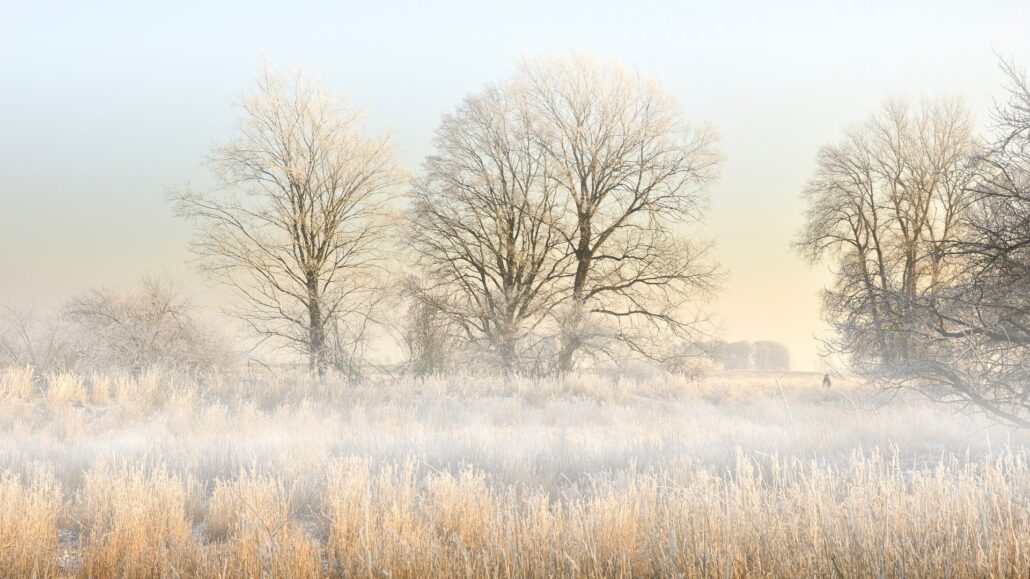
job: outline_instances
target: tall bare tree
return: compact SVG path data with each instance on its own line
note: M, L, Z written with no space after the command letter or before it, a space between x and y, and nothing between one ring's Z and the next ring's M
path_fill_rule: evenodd
M714 179L719 158L714 149L714 132L686 124L675 102L656 81L645 80L617 64L603 64L583 55L523 61L516 81L524 86L533 112L534 134L548 155L549 178L569 203L562 230L574 263L570 300L563 322L563 341L557 363L562 372L574 367L579 352L596 353L605 341L592 341L591 336L610 337L646 356L656 355L655 341L665 340L694 328L680 306L711 291L717 270L705 257L706 247L681 238L677 227L698 221L702 212L704 187Z
M930 301L958 275L961 265L949 256L947 245L963 235L963 217L969 208L968 188L974 176L969 160L977 150L970 115L960 102L941 98L915 109L901 101L887 101L881 113L848 133L841 143L824 147L818 154L817 168L803 195L807 205L805 226L795 245L813 263L828 257L835 272L835 285L824 292L824 313L838 335L833 347L849 355L854 363L871 371L900 369L913 360L925 357L925 342L915 340L909 329L920 322L920 304Z
M414 297L424 305L448 317L469 343L485 345L505 371L526 370L539 365L539 345L526 343L541 337L538 331L549 319L548 313L564 298L563 282L568 276L569 259L559 222L565 207L548 170L549 159L532 132L532 112L527 107L524 93L510 84L491 86L467 98L456 111L445 116L435 138L436 153L425 161L425 177L415 186L410 238L428 282L411 286Z
M910 325L909 333L928 344L930 355L910 366L899 383L917 388L945 401L972 405L1007 423L1030 429L1030 85L1024 72L1011 63L1002 62L1008 96L993 112L997 135L987 152L977 158L978 177L969 188L970 208L962 214L962 234L946 244L947 259L959 264L959 272L941 292L921 305L921 324Z
M244 304L235 311L261 336L296 348L306 355L312 370L322 374L328 365L336 336L345 336L366 323L376 289L375 282L385 222L380 218L385 195L399 185L400 175L387 139L366 137L359 128L359 115L318 81L310 80L298 73L288 79L266 68L260 74L255 87L241 102L245 116L232 139L214 149L210 160L220 185L209 192L182 191L172 195L178 213L197 223L199 235L193 247L206 271L235 289Z

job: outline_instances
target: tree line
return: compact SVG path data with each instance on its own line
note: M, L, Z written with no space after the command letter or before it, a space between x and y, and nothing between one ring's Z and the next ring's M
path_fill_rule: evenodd
M349 365L353 345L366 338L369 326L386 322L380 305L403 303L408 313L398 328L413 370L426 374L472 363L530 375L568 371L579 365L631 355L662 362L676 356L672 343L697 337L703 318L697 306L714 290L719 274L705 243L686 233L702 217L706 187L716 178L719 159L712 130L688 123L661 84L614 64L576 55L523 61L514 77L486 86L445 115L435 133L434 150L411 180L406 179L387 140L363 134L355 113L321 84L299 75L288 78L266 69L242 103L244 118L234 137L214 150L210 160L220 186L206 191L180 190L171 195L177 212L197 225L196 251L205 271L234 289L240 298L237 313L258 336L301 351L313 372Z
M720 363L725 370L791 371L791 361L789 349L784 345L775 341L761 340L753 342L744 340L732 342L715 341L707 344L708 350L713 354L713 358Z

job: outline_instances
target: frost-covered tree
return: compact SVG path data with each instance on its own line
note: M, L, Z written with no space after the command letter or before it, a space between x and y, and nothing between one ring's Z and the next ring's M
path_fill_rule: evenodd
M547 153L549 178L568 206L562 218L563 234L574 262L568 300L561 322L562 342L556 365L564 372L572 368L580 357L600 354L613 341L651 359L662 356L670 339L687 337L696 327L696 319L682 307L703 300L714 287L716 268L706 257L707 246L683 235L683 226L698 222L702 214L705 187L715 178L719 158L714 149L715 133L687 123L673 98L654 80L648 80L619 65L599 62L582 54L523 61L516 79L528 95L535 137Z
M197 319L193 306L180 289L170 282L150 277L142 279L133 290L87 289L71 299L63 308L63 318L68 321L69 342L73 345L74 363L83 368L126 371L136 375L153 367L194 371L208 371L224 366L230 358L225 341Z
M1007 79L1007 96L992 114L996 133L986 152L976 158L977 175L966 190L967 207L961 214L957 234L945 243L944 254L956 266L946 285L918 303L917 317L904 328L908 339L922 344L927 354L909 362L895 379L897 385L913 386L943 401L972 405L1007 423L1030 428L1030 85L1024 72L1011 63L1001 64Z
M888 101L881 112L849 132L841 142L820 149L816 170L803 195L806 206L806 224L795 245L812 263L828 259L835 274L833 286L824 291L824 313L837 335L831 349L848 355L857 368L879 374L901 370L926 354L925 341L916 339L909 330L920 324L920 304L930 302L956 279L960 263L948 253L949 244L963 237L970 199L968 190L975 176L970 160L977 151L970 114L958 100L940 99L913 107L901 101Z
M1008 98L994 110L995 139L984 147L973 138L968 112L954 101L935 101L915 110L896 104L836 146L821 151L817 172L806 192L809 220L798 244L812 260L830 257L836 268L836 284L825 293L826 315L837 332L836 349L848 355L856 369L888 387L913 387L941 401L974 406L1007 423L1030 428L1030 208L1030 91L1025 75L1011 64L1002 64L1008 79Z
M540 369L540 328L548 322L553 308L563 299L570 261L560 221L567 207L549 170L549 157L534 134L533 115L521 86L510 83L491 86L467 98L455 111L445 116L435 135L435 153L425 161L424 176L414 188L409 237L426 281L411 287L411 295L425 307L447 318L467 343L479 347L506 371Z
M183 191L172 195L178 213L197 224L198 236L193 246L205 271L235 290L241 305L234 310L258 335L304 353L312 370L321 374L348 342L360 339L378 295L378 278L385 221L381 217L386 195L399 185L401 176L387 139L364 136L359 126L359 115L318 81L310 80L299 73L288 79L266 68L259 76L255 88L242 101L244 118L232 139L214 148L210 161L220 186L206 192Z
M73 342L64 319L57 313L40 308L28 306L6 305L0 308L0 366L28 366L46 372L66 369L74 364L75 359Z
M696 307L714 287L718 270L706 257L707 246L685 236L685 227L701 218L705 186L714 178L717 164L713 132L686 124L674 100L655 81L645 80L622 67L577 55L524 61L514 78L469 97L457 111L445 118L437 134L436 153L426 161L425 176L416 189L411 235L428 285L417 298L451 314L473 341L488 344L505 368L514 368L518 360L532 359L534 368L567 371L586 358L614 357L627 351L656 360L667 358L673 343L696 337Z

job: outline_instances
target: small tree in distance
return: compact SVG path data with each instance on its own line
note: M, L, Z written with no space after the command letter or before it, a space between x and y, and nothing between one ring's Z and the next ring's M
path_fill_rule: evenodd
M789 349L784 345L780 343L771 341L756 341L753 345L754 352L753 356L754 360L754 367L757 370L770 371L789 371L791 368L791 362Z
M224 339L198 321L193 307L182 291L172 283L155 278L144 277L133 290L120 292L108 289L91 289L83 291L65 305L63 315L69 322L76 362L83 367L126 371L136 375L152 367L204 372L224 367L230 358Z
M710 343L707 349L711 351L713 356L720 360L725 370L789 371L791 366L789 349L783 344L772 341L760 341L752 342L743 340L729 343L720 342Z

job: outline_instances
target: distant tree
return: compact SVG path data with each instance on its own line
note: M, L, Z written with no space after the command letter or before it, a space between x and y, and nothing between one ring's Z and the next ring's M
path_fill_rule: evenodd
M770 371L790 371L791 365L789 349L784 345L777 342L769 341L755 341L752 346L753 352L752 356L753 360L753 368L757 370Z
M371 308L378 300L378 279L385 222L381 217L386 194L399 186L400 174L386 139L364 137L358 127L359 116L320 83L298 74L288 80L265 68L259 77L254 91L243 99L244 119L234 138L214 149L211 162L221 185L205 193L182 191L172 195L178 213L197 224L199 235L193 247L205 271L235 290L243 305L234 310L258 335L306 354L311 370L322 374L340 352L363 338L360 331L368 325Z
M127 371L136 374L153 367L208 371L224 366L229 358L228 350L223 340L197 320L191 304L173 284L153 278L144 278L133 291L124 292L102 289L89 289L70 300L64 308L64 315L69 323L68 329L75 345L75 356L80 366L95 369Z
M736 370L751 369L754 367L753 348L751 343L747 341L738 341L723 345L720 352L723 365L725 370Z
M408 287L405 293L408 299L403 322L399 324L401 344L407 359L407 370L418 376L441 374L454 369L463 361L464 346L468 346L467 336L453 318L445 313L445 309L433 302L426 300L425 288L412 279L407 282Z
M728 343L719 341L707 342L704 349L709 355L722 364L724 370L742 370L785 371L790 370L790 355L787 347L777 342L769 341L761 341L751 342L745 340Z
M714 133L685 123L675 102L656 81L645 80L618 65L601 64L585 55L523 61L515 81L524 87L531 108L534 136L547 154L548 175L552 185L567 201L562 233L574 261L568 301L560 321L562 331L557 366L562 372L571 369L582 355L597 355L612 340L646 357L655 359L673 339L686 337L697 329L697 320L683 312L684 303L701 301L715 288L716 268L706 257L706 245L681 237L681 225L699 221L704 203L703 189L715 178L719 158L714 149Z
M716 339L707 339L690 342L684 341L670 344L670 354L664 358L658 366L663 369L674 374L691 378L697 378L709 373L718 369L724 369L722 358L722 353L726 343Z
M28 307L2 306L0 310L0 366L29 366L42 371L56 371L66 369L74 364L74 345L68 334L68 328L60 316L38 308Z

